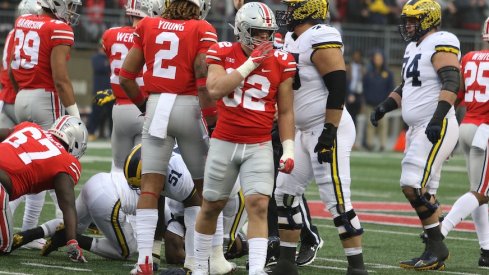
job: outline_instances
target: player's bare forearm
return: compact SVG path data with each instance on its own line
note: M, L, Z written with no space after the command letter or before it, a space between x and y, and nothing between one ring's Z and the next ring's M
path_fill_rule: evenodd
M52 71L52 75L55 88L61 100L62 104L66 107L70 106L75 104L75 98L73 88L71 81L69 77L66 59L70 51L70 47L65 45L58 45L53 48L51 54L50 60Z
M452 105L454 105L457 99L457 94L456 94L453 92L445 90L443 90L440 92L439 101L446 101Z
M392 92L389 94L389 98L390 97L396 101L398 107L401 107L401 103L402 99L400 95L396 92Z
M338 127L340 122L343 110L341 109L326 109L325 123L330 123L337 127Z
M139 87L136 81L132 79L128 79L121 76L119 77L120 81L120 84L122 88L126 94L130 99L133 99L137 97L137 96L140 92Z
M210 97L215 100L219 99L233 92L241 83L244 79L238 71L234 71L228 74L223 67L219 65L211 64L208 68L207 87Z
M63 214L64 223L66 231L66 237L67 241L69 240L76 239L77 221L77 214L75 204L74 183L72 179L68 174L64 173L60 173L55 177L54 181L54 185L57 198L59 206Z
M295 126L293 106L293 101L294 101L292 85L294 79L290 78L281 83L278 90L277 104L278 112L278 118L277 120L281 142L289 139L294 139L295 133Z

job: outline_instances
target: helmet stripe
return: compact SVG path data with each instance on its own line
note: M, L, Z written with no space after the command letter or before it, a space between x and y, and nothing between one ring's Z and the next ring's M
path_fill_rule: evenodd
M272 26L272 21L270 13L267 6L265 4L261 3L259 3L261 7L264 12L265 18L265 20L268 25L268 26Z
M67 120L71 117L67 115L66 115L64 116L63 116L56 126L55 130L56 128L56 130L60 130L61 126L62 127L66 120Z

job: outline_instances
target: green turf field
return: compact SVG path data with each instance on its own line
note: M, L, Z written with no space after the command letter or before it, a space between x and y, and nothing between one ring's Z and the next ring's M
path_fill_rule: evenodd
M416 272L402 270L397 267L398 261L417 256L422 252L423 247L418 235L421 228L369 223L363 221L364 233L364 257L370 274L412 274ZM391 153L379 154L375 153L354 152L351 165L353 202L406 202L400 191L399 182L401 154ZM53 253L48 257L40 257L38 251L20 249L8 256L0 257L0 274L128 274L136 259L121 261L106 260L87 252L86 257L89 263L81 264L70 263L63 251ZM345 274L347 262L331 220L325 219L314 219L314 223L318 226L325 243L313 265L299 269L300 274ZM475 233L465 232L451 232L447 241L451 254L445 274L489 274L489 269L482 269L477 266L479 248ZM468 185L464 160L461 155L457 155L446 163L442 176L442 182L438 194L443 205L450 205L461 195L467 191ZM110 149L102 143L90 143L88 153L82 158L83 172L80 183L76 188L78 192L85 181L94 173L110 170ZM40 223L54 216L54 208L48 195ZM23 204L16 212L14 217L16 229L20 230L22 220ZM312 185L307 192L308 200L319 200L316 187ZM386 213L397 216L414 216L413 212L398 211ZM244 259L237 261L240 268L236 274L247 274L244 268ZM375 214L382 214L387 212L376 210ZM166 267L163 259L160 267ZM361 215L366 213L357 210Z

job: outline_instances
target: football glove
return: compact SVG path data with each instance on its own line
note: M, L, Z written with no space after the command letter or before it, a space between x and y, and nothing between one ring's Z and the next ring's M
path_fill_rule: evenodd
M283 152L283 153L280 159L278 171L289 174L291 173L294 167L294 141L289 139L282 142Z
M428 139L433 145L437 143L441 136L442 122L443 121L440 121L432 119L429 123L426 128L425 133Z
M97 92L93 100L98 106L102 106L108 103L112 102L116 99L113 93L112 89L107 89L105 90L97 91Z
M373 126L377 127L378 125L378 121L383 118L386 112L383 105L381 104L378 106L377 106L371 114L370 117L370 121Z
M325 162L331 163L333 159L333 152L335 144L337 133L337 127L330 123L325 123L323 130L321 134L318 139L318 142L313 151L318 154L318 161L321 165L324 161Z
M83 251L82 250L79 246L77 240L73 239L71 240L69 240L66 244L68 257L69 257L71 261L76 262L84 263L87 262L87 261L83 255Z
M270 41L265 41L259 45L255 47L255 48L251 53L249 58L252 60L255 65L255 68L259 66L268 56L269 58L269 54L273 49L273 43Z

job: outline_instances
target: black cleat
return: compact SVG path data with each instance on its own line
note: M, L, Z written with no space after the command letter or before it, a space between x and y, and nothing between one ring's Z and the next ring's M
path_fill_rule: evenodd
M481 267L489 267L489 250L487 250L481 249L481 255L479 259L478 265Z
M301 243L301 245L299 251L297 255L296 262L297 266L305 266L310 264L315 260L317 253L322 247L324 243L322 239L320 239L320 243L319 244L315 244Z
M48 256L51 252L56 251L61 247L65 245L66 241L66 235L64 230L59 230L61 231L56 231L54 235L48 240L41 250L41 256Z
M268 241L267 254L265 266L268 267L276 265L280 255L280 238L276 236L271 236Z
M242 233L238 233L236 239L233 244L229 247L225 253L224 252L225 259L229 260L232 259L239 258L245 255L248 255L249 250L249 246L246 238ZM239 246L238 244L239 241Z
M408 269L414 269L415 264L420 260L420 257L416 257L409 260L401 261L399 264L401 268ZM426 233L426 232L423 231L419 236L425 246L423 253L423 254L426 252L427 248L427 243L428 237Z
M293 263L287 260L279 260L276 265L275 265L271 271L267 271L267 274L278 275L285 275L283 274L292 275L298 275L298 269L295 263Z
M191 275L192 273L193 272L189 269L185 268L170 268L165 270L164 270L160 272L160 275Z
M21 234L15 233L13 236L13 241L11 251L15 250L19 248L23 245L27 243L24 242L24 238Z
M437 241L427 240L427 249L420 258L418 262L414 266L414 270L420 271L427 270L445 270L445 260L447 260L449 256L449 251L444 242L442 241Z
M354 268L350 266L348 266L346 275L368 275L368 271L366 269L362 269Z

